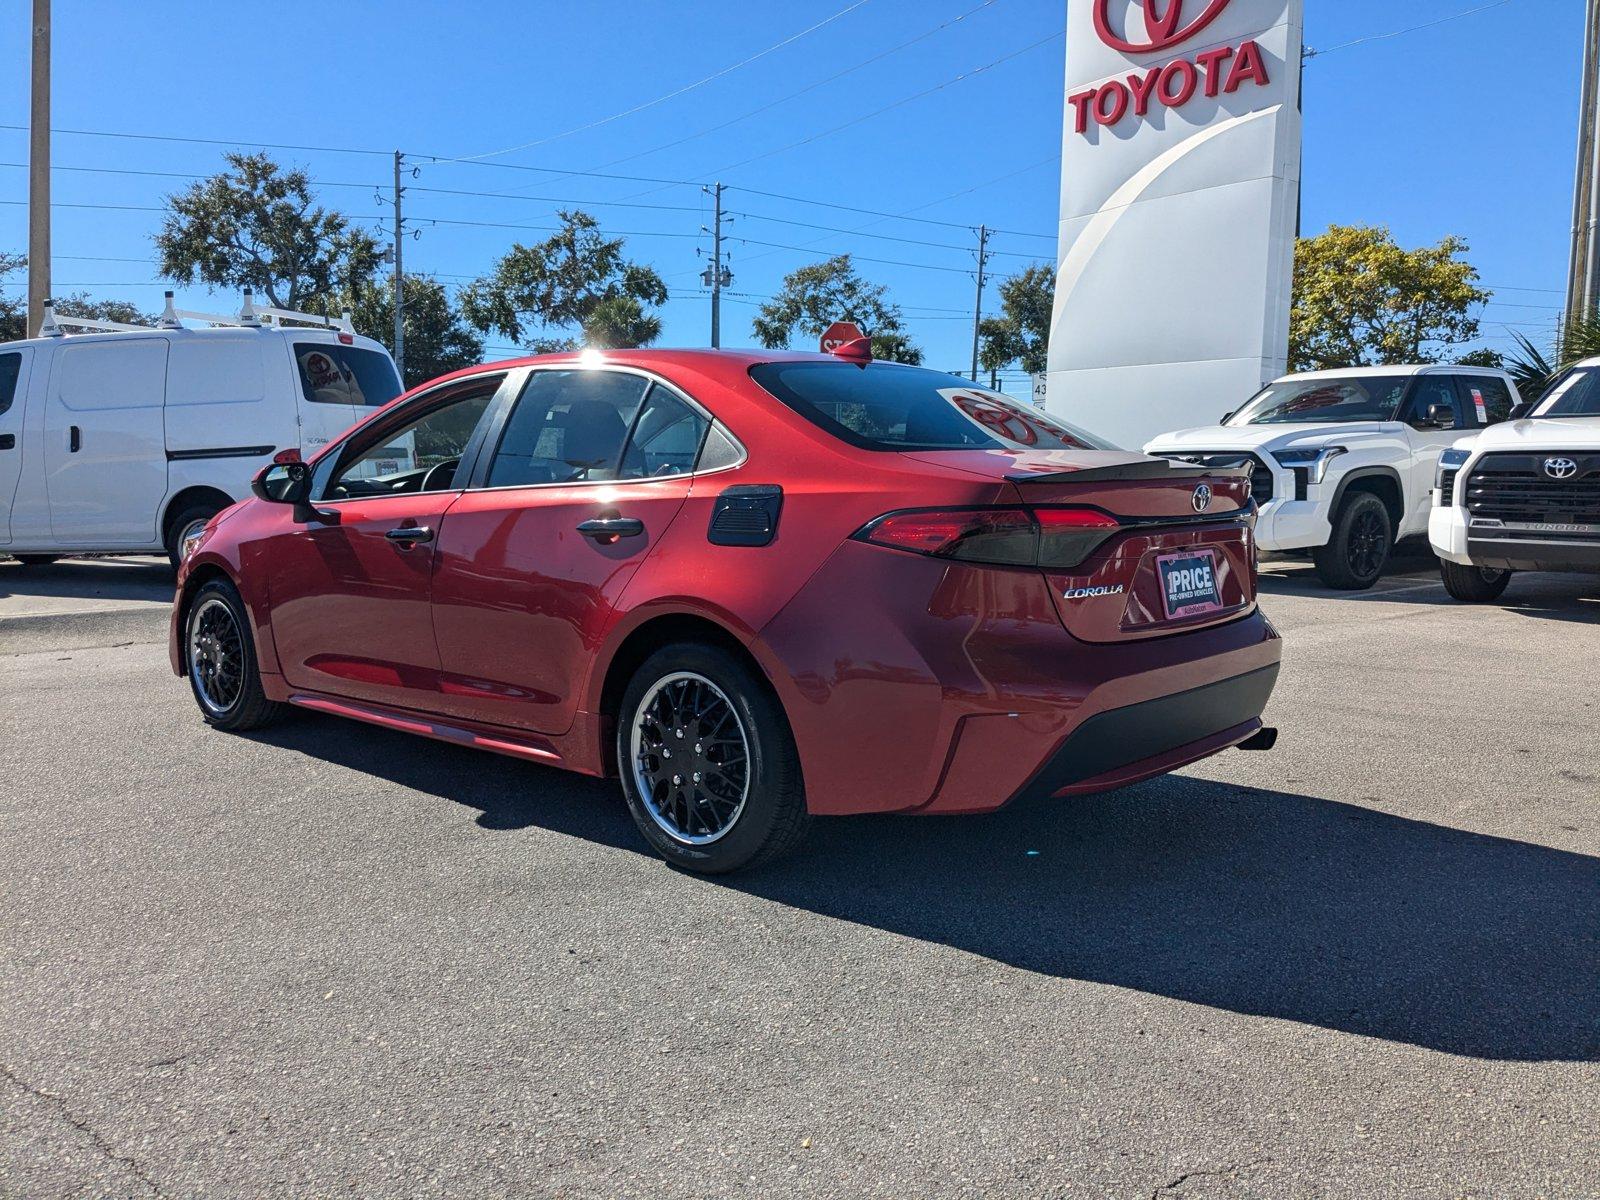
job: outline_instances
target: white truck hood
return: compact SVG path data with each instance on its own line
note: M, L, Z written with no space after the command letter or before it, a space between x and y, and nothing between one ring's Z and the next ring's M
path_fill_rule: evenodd
M1600 450L1600 417L1569 417L1565 418L1526 419L1493 425L1473 437L1460 440L1454 446L1459 449L1491 451Z
M1351 422L1320 425L1284 425L1210 426L1162 434L1146 445L1145 452L1153 454L1193 451L1235 451L1260 453L1290 449L1314 449L1335 445L1350 446L1369 439L1392 438L1400 425L1386 422Z

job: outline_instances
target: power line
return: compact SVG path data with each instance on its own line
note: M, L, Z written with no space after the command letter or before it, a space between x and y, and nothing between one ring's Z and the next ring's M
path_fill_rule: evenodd
M768 150L737 162L718 167L707 173L711 175L719 175L781 153L804 146L872 119L910 103L985 73L1007 62L1064 36L1064 30L1059 30L1017 50L875 110L828 129L791 143Z
M479 161L536 147L625 118L692 91L744 67L817 31L866 4L870 0L855 0L851 4L811 26L710 75L633 107L561 132L504 149L456 158L448 161Z
M393 151L361 148L272 143L245 139L232 140L116 131L101 131L51 128L52 134L155 141L235 147L248 147L305 152L389 156ZM28 125L0 124L0 129L27 131Z
M665 143L629 154L601 165L603 169L618 165L674 148L742 122L804 95L917 44L993 5L998 0L984 0L980 4L908 40L808 85L720 123Z
M847 252L834 252L818 251L826 257L836 257L848 253L849 257L854 261L968 275L974 273L969 269L895 260L891 260L862 256ZM769 242L739 237L732 239L744 244L809 253L814 247Z
M1310 47L1303 52L1302 59L1307 60L1337 51L1368 43L1392 39L1411 33L1424 30L1508 5L1514 0L1495 0L1493 2L1462 12L1388 33L1367 36L1319 50Z

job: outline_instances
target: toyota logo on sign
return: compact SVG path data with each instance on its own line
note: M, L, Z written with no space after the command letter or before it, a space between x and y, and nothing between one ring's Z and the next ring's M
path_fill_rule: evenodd
M1227 6L1230 0L1189 0L1188 10L1199 13L1185 23L1185 0L1095 0L1093 12L1096 31L1105 45L1128 54L1144 54L1164 50L1189 40L1213 22ZM1123 34L1118 34L1112 24L1110 11L1113 6L1127 10L1128 17ZM1137 40L1134 30L1133 10L1136 5L1143 9L1144 41Z
M1545 473L1551 478L1561 480L1570 478L1577 473L1578 465L1574 460L1567 458L1551 458L1545 460L1543 466Z

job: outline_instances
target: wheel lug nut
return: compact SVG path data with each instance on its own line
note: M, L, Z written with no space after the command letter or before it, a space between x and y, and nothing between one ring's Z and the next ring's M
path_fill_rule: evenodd
M681 775L673 775L673 782L675 786L681 785L682 781Z
M699 783L701 780L701 772L695 772L692 777L694 783Z
M685 735L684 736L684 731L680 728L675 731L675 736L679 739L683 739Z
M696 753L702 753L702 745L698 741L695 745L694 749Z

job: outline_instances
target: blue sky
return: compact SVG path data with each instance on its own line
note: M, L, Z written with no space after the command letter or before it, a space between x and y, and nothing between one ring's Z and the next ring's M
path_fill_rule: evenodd
M58 3L54 36L56 128L377 151L275 151L319 180L325 202L375 222L397 147L420 169L406 204L422 235L406 245L407 266L459 282L485 271L512 240L539 241L558 206L586 207L669 280L664 344L705 344L709 309L698 280L710 210L698 183L727 183L734 283L724 309L724 345L749 341L749 317L787 271L831 252L853 251L864 274L888 286L933 367L965 367L970 351L972 232L981 221L996 229L993 269L1003 274L1054 256L1062 109L1061 0L843 0L429 4L416 0L236 6L173 1L160 6ZM1306 66L1303 222L1308 233L1336 221L1386 223L1409 245L1461 233L1495 299L1483 315L1487 342L1506 350L1513 328L1543 340L1554 325L1565 281L1581 60L1581 0L1514 0L1405 36L1347 44L1478 8L1484 0L1307 0L1307 45L1329 49ZM186 180L105 170L207 174L219 168L222 145L59 134L54 147L56 202L132 208L59 208L55 219L55 291L123 297L157 309L162 288L149 263L161 197ZM27 125L28 3L8 0L0 10L0 125ZM711 82L618 119L583 127L701 80L824 21L821 27ZM0 250L26 248L26 208L0 203ZM26 163L27 132L0 128L0 163ZM26 200L26 171L0 165L0 201ZM600 171L682 183L567 176L563 171ZM433 161L534 144L477 162ZM924 219L887 219L805 200ZM448 192L515 192L512 199Z

